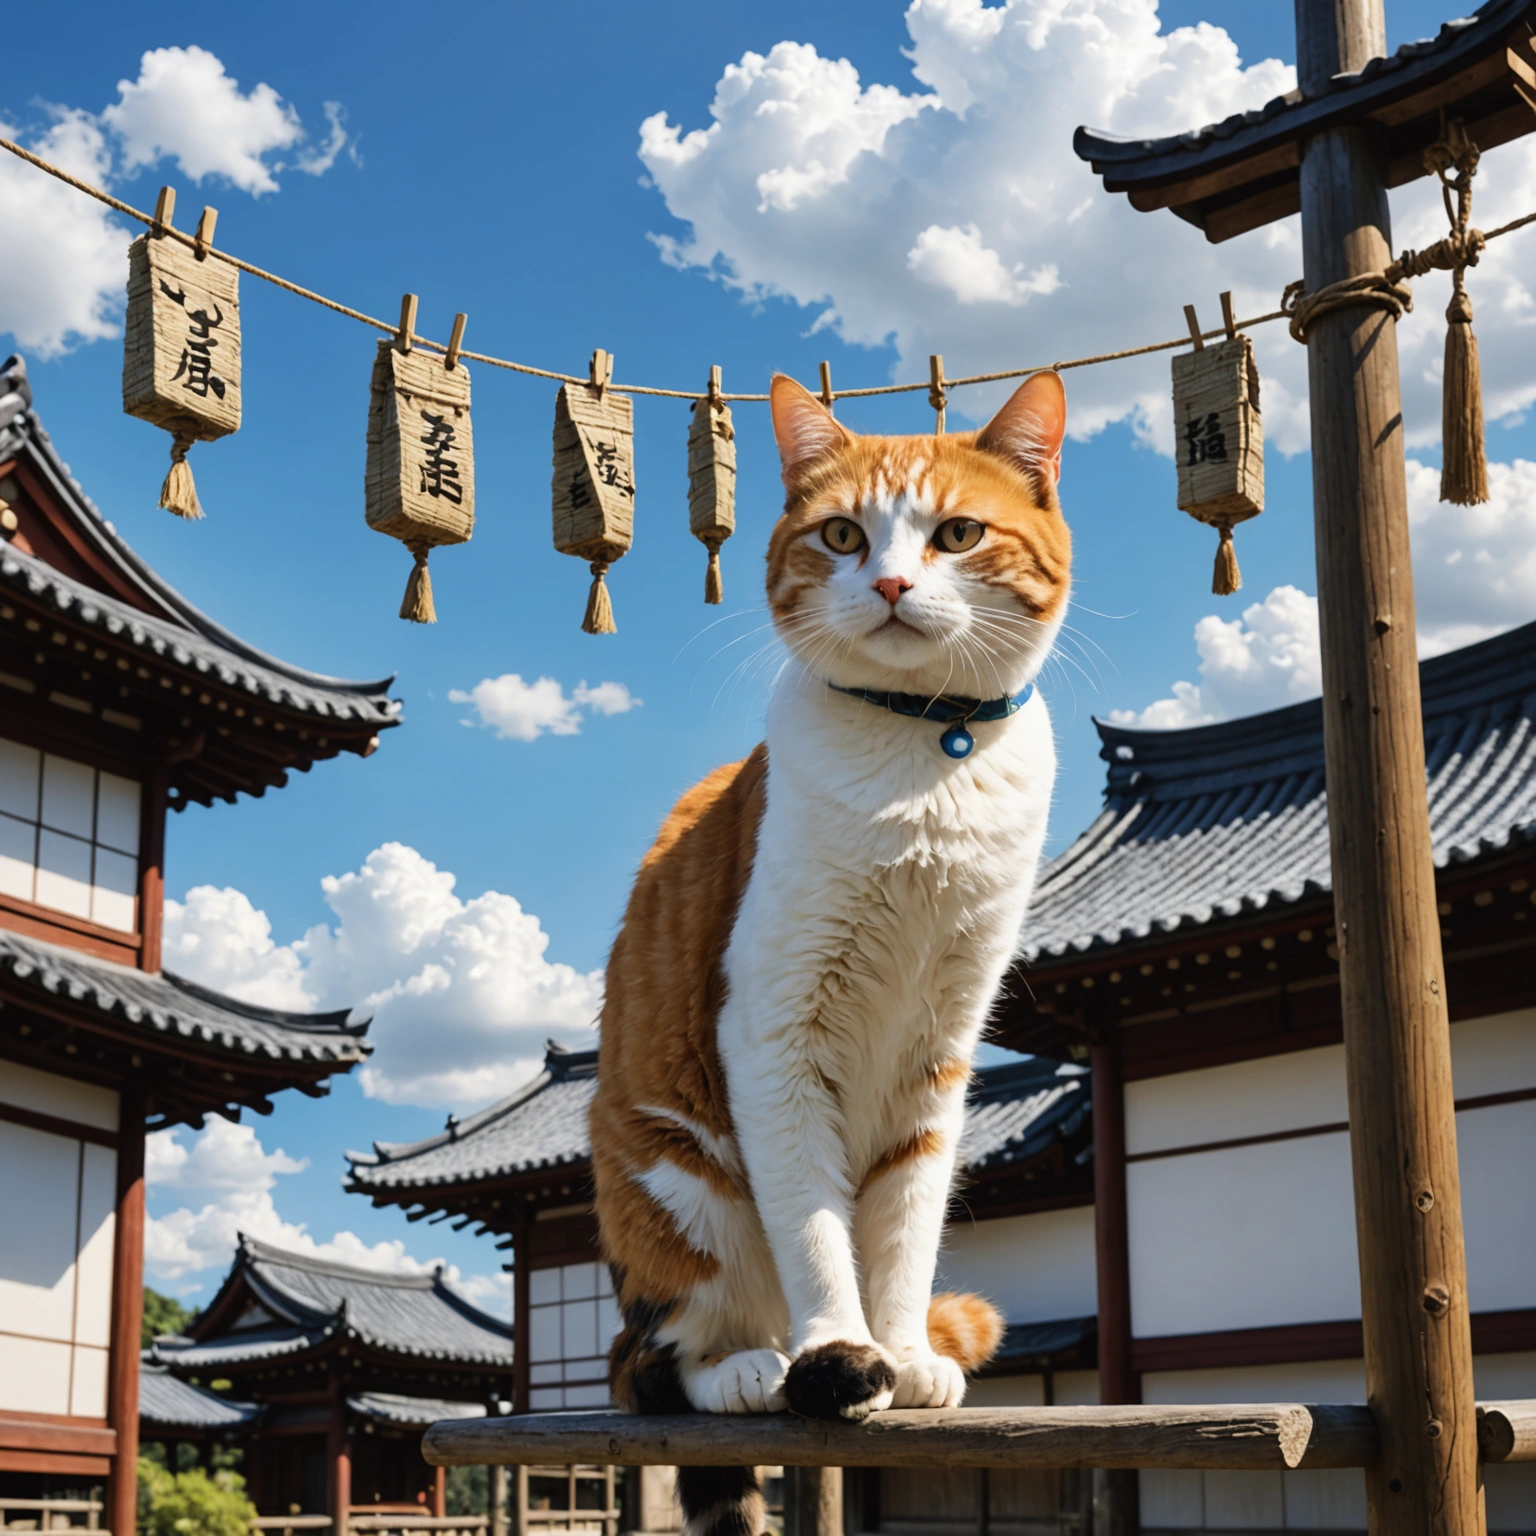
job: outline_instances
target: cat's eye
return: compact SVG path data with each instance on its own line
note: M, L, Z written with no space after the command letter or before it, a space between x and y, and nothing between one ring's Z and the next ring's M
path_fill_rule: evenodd
M975 520L967 518L952 518L941 524L935 532L932 543L943 552L960 553L972 549L979 543L985 530L984 525Z
M845 517L833 517L821 526L821 538L826 547L839 554L853 553L862 548L866 542L864 533L857 523Z

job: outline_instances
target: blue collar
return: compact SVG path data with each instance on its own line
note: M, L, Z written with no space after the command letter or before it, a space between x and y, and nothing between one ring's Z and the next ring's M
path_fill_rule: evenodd
M974 738L966 727L973 722L992 722L1007 718L1020 710L1033 695L1033 685L1029 684L1016 696L985 700L943 694L934 696L845 687L829 682L829 688L901 715L946 724L949 728L940 736L940 746L947 755L956 758L968 757L974 746Z

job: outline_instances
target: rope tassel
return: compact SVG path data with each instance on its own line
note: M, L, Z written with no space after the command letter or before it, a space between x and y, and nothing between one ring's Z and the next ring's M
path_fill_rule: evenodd
M1472 306L1465 289L1463 268L1455 271L1453 296L1446 312L1447 328L1444 362L1442 430L1443 456L1440 501L1468 507L1488 501L1479 351L1472 323Z
M1214 565L1212 591L1214 595L1223 596L1232 595L1242 587L1241 574L1236 556L1231 525L1224 525L1219 528L1220 539Z
M176 433L171 451L171 465L160 492L159 507L187 520L201 520L205 515L198 500L194 478L190 466L186 461L188 451L197 438L181 433Z
M705 587L705 603L712 605L720 605L723 601L723 580L721 570L718 544L711 544L708 548L708 562Z
M590 634L610 634L617 633L610 596L604 579L610 564L604 561L591 562L590 569L593 579L589 593L586 611L581 627L584 632Z
M415 561L409 577L399 614L401 619L416 623L433 624L437 622L428 562L429 545L411 544L410 549Z

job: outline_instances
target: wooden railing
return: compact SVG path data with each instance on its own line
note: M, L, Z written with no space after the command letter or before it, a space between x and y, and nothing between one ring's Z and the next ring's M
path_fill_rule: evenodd
M251 1523L252 1533L271 1533L275 1536L293 1536L299 1532L329 1530L333 1523L331 1516L319 1514L290 1514L275 1516L257 1516Z
M0 1498L0 1532L46 1532L81 1529L102 1532L100 1517L104 1506L102 1501L58 1498L48 1499Z
M439 1517L423 1513L405 1512L360 1512L354 1509L348 1516L348 1532L365 1533L369 1536L392 1536L396 1533L413 1533L418 1536L422 1533L434 1533L438 1536L479 1536L489 1528L489 1515L473 1514Z

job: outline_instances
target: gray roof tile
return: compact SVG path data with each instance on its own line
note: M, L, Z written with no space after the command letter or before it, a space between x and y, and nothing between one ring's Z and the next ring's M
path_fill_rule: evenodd
M398 723L400 705L387 697L393 677L361 683L314 673L274 658L230 633L198 609L149 568L106 521L60 457L32 405L32 393L23 359L13 356L0 366L0 462L23 454L67 510L96 555L166 618L158 617L69 578L39 559L7 544L0 551L0 585L25 591L169 664L243 690L272 704L330 719L383 728Z
M597 1051L569 1052L551 1044L543 1073L510 1097L434 1137L412 1144L375 1144L375 1154L349 1153L352 1190L365 1193L475 1182L586 1162L590 1154L587 1114L597 1083ZM1058 1137L1072 1134L1087 1111L1088 1076L1048 1061L1032 1061L977 1072L970 1097L960 1156L968 1174L992 1171L1032 1158Z
M441 1267L427 1275L394 1275L323 1260L273 1247L241 1234L234 1266L220 1294L242 1281L280 1325L247 1331L234 1330L201 1340L161 1339L153 1347L154 1358L178 1370L190 1371L303 1351L321 1344L338 1332L387 1353L454 1363L511 1365L512 1327L472 1306L445 1282ZM205 1315L215 1314L217 1298Z
M1096 721L1109 767L1104 810L1091 826L1043 871L1022 931L1023 957L1034 963L1322 897L1332 891L1320 699L1232 722L1177 731L1131 729ZM1432 851L1438 868L1466 863L1536 837L1536 623L1421 664Z
M368 1392L347 1397L348 1406L356 1413L377 1422L410 1427L425 1427L441 1420L481 1417L486 1415L486 1404L404 1396L395 1394Z
M248 1426L263 1417L266 1411L264 1405L233 1401L205 1389L180 1380L151 1358L140 1363L139 1412L140 1423L153 1434L167 1428L205 1430L232 1430Z
M167 972L149 973L0 928L0 972L29 989L86 1003L150 1035L177 1037L214 1052L263 1057L278 1061L333 1063L341 1071L364 1059L372 1049L363 1038L369 1021L349 1023L347 1010L318 1014L289 1013L234 1000Z

